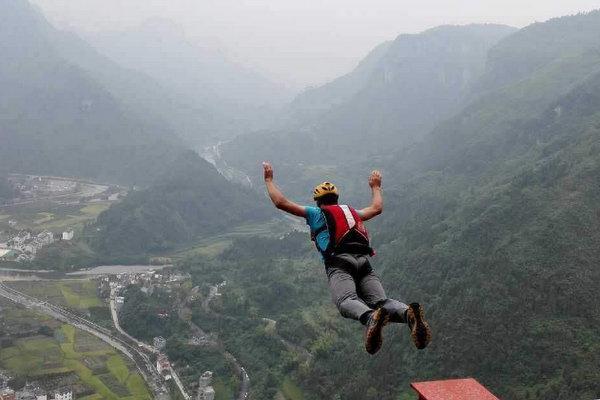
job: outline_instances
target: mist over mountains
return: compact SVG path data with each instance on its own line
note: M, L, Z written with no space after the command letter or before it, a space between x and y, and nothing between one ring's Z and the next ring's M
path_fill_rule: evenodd
M248 170L254 159L269 159L279 165L286 177L289 170L297 169L299 164L309 162L314 165L337 166L347 169L369 157L377 158L393 149L405 148L418 141L441 121L458 111L471 94L472 87L483 74L488 50L501 39L516 30L510 27L495 25L472 25L468 26L444 26L414 35L400 35L394 42L384 43L375 49L350 73L324 86L304 92L293 101L288 110L288 116L278 128L258 135L241 136L224 146L224 156L230 164ZM347 154L357 154L351 158Z
M461 107L461 103L470 90L472 85L483 73L488 50L505 36L515 31L512 27L497 25L470 25L466 26L443 26L414 35L401 35L391 43L385 43L377 48L351 73L317 89L309 90L296 98L292 105L292 113L301 125L315 126L315 122L310 120L311 113L318 119L315 135L324 139L330 148L359 145L365 134L374 140L371 153L377 153L391 146L402 146L418 139L434 127L436 123L450 115ZM309 118L303 118L302 114L308 114ZM331 138L332 133L340 136ZM368 109L369 113L360 113Z
M19 0L9 0L1 3L0 47L4 56L0 61L0 80L3 94L0 106L0 133L3 144L0 149L0 167L8 171L83 176L102 180L135 182L142 181L157 168L152 159L169 159L177 149L178 135L156 120L144 119L131 112L90 73L63 56L65 41L63 35L48 24L43 17L26 2ZM94 56L94 52L83 45L83 49Z
M139 230L140 225L126 219L128 226L115 224L99 232L113 239L137 226L136 236L142 240L141 249L160 248L177 241L183 242L181 234L189 241L197 230L214 231L215 226L226 227L229 220L206 209L199 213L205 217L191 221L186 216L186 204L196 202L196 196L205 195L205 208L209 203L208 198L218 197L223 208L231 201L234 209L253 211L258 219L264 206L258 200L258 196L230 183L207 162L188 150L181 126L186 123L194 127L194 133L205 138L214 133L208 128L213 122L176 94L145 75L123 68L102 55L80 38L72 34L55 30L40 14L24 0L9 0L0 4L0 49L4 56L0 61L0 85L4 94L0 102L0 171L35 174L72 176L147 188L147 192L132 198L156 203L159 196L175 193L180 202L168 201L152 211L158 214L158 221L148 220L149 212L140 211L152 206L137 205L142 225L147 227L146 234ZM148 237L161 229L165 232L164 244ZM176 215L173 230L166 232L168 215ZM105 220L122 213L118 208L106 213ZM126 254L141 250L130 246ZM119 252L117 245L112 252Z
M275 84L256 72L230 61L223 55L217 51L191 44L179 27L169 20L154 18L146 21L137 28L126 31L87 34L86 38L97 50L125 68L140 72L150 77L192 105L209 123L209 136L212 141L226 138L264 126L268 119L291 98L291 93L281 85ZM182 134L194 144L206 143L206 139L190 129Z
M10 0L2 3L2 35L0 39L4 56L0 63L0 75L6 95L2 100L2 135L3 139L1 167L10 170L84 176L109 181L148 183L159 172L160 164L152 160L172 161L177 153L192 145L196 147L228 137L241 126L247 128L253 125L242 113L266 124L263 111L254 115L266 103L258 101L252 105L242 93L257 93L261 84L241 86L242 81L253 82L243 70L222 61L213 61L211 66L197 71L205 80L173 72L173 76L197 81L188 93L181 94L181 87L187 83L162 82L144 73L119 64L105 56L75 34L55 30L27 1ZM223 86L213 89L201 86L228 82L238 93L228 92ZM186 44L181 42L188 55L180 53L184 59L195 60ZM274 104L282 99L269 91L269 97ZM178 59L174 64L193 71L196 66L182 65ZM217 70L225 77L218 81ZM219 96L213 94L217 90L223 90ZM192 98L191 92L201 94ZM160 59L160 51L153 54ZM228 99L221 104L219 98Z

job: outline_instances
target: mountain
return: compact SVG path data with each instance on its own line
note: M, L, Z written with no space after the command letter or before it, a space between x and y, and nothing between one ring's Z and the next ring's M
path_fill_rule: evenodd
M386 43L375 49L352 73L318 89L308 91L298 97L292 106L304 113L307 106L323 109L317 121L305 121L315 126L317 136L327 136L326 142L331 150L341 145L342 151L358 144L366 134L375 141L372 152L376 153L391 146L399 146L413 141L429 131L440 121L459 109L462 100L469 91L473 82L483 74L488 49L509 33L514 32L514 28L500 25L469 25L465 26L442 26L414 35L401 35L391 43ZM341 91L337 98L330 98Z
M231 121L225 116L217 120L212 110L208 107L195 104L171 89L165 87L149 76L141 72L123 67L100 53L87 42L77 35L70 32L56 31L53 37L56 51L67 61L83 70L113 96L123 108L125 113L136 118L162 127L176 136L178 141L184 142L194 136L194 142L211 141L215 130L215 126L227 126Z
M304 121L308 121L319 116L334 107L345 103L349 101L366 87L368 86L373 75L376 74L382 63L384 58L389 54L393 41L388 41L382 43L374 48L358 65L353 71L330 82L321 86L307 89L296 97L293 101L288 111L291 119L296 119L300 125Z
M263 127L272 114L290 98L290 93L282 86L272 82L258 73L229 60L220 52L192 43L181 29L169 20L155 18L146 21L136 28L124 31L87 34L86 38L100 52L124 68L140 72L153 79L165 88L176 94L180 101L191 105L208 117L211 142L259 127ZM183 131L183 136L193 144L209 143L203 135L190 129Z
M559 18L529 26L506 38L490 50L487 67L480 81L475 84L473 93L463 110L449 120L435 128L427 139L408 148L392 152L389 163L396 166L392 169L408 172L445 169L451 168L455 171L467 172L480 176L488 172L496 174L499 166L496 162L504 162L511 157L524 155L537 140L525 135L532 122L553 107L555 113L562 114L562 108L557 104L558 100L600 73L600 29L597 24L600 19L600 11L575 16Z
M0 87L3 95L0 99L0 171L75 176L135 186L126 199L101 215L92 232L98 254L80 254L80 248L64 245L47 252L52 268L57 267L56 257L75 261L65 265L70 267L83 257L88 261L102 256L124 253L138 255L170 248L204 234L242 222L260 220L265 214L256 194L230 183L208 163L185 147L166 113L178 104L169 97L171 93L151 78L123 68L101 55L79 38L71 34L56 30L25 0L7 0L0 4ZM1 197L9 190L0 182ZM164 113L150 111L164 106Z
M424 351L413 350L406 328L386 327L385 346L375 358L364 354L359 327L339 318L329 300L322 279L313 274L317 261L289 254L290 243L239 243L213 267L190 259L187 266L197 273L197 283L212 275L229 283L221 311L236 316L235 323L222 318L213 321L201 310L196 310L195 321L213 326L229 345L242 354L249 342L262 349L242 358L249 371L268 371L269 381L258 380L259 390L284 386L291 380L299 383L307 399L335 398L392 400L412 398L409 382L474 375L500 398L510 400L596 398L600 392L600 376L596 368L600 354L600 305L595 297L600 288L600 228L600 58L600 10L535 24L509 35L490 48L479 78L474 80L459 109L410 146L398 146L369 163L382 165L385 177L385 209L377 224L370 225L377 254L373 261L389 296L423 303L434 333L432 344ZM252 324L254 315L277 320L277 334L309 351L311 359L285 349L266 352L271 334ZM269 253L273 249L289 259L278 260Z
M378 267L390 293L427 304L436 339L428 351L418 355L406 350L407 341L393 341L385 351L389 354L370 366L376 371L386 371L386 360L392 359L397 368L392 377L372 384L386 394L376 398L391 398L399 383L453 376L476 376L503 399L549 399L594 398L600 390L598 373L590 373L599 356L600 308L592 294L600 290L598 268L600 231L596 223L599 215L600 141L600 11L550 20L527 27L503 39L490 50L486 68L462 110L407 149L397 151L382 163L387 174L386 211L375 235L379 243ZM339 376L343 383L363 378L357 376ZM356 362L348 357L346 364Z
M412 398L408 382L473 375L504 400L563 400L599 397L600 322L600 245L600 10L535 24L523 29L499 34L494 45L485 34L478 41L470 34L486 27L444 28L398 39L377 49L351 75L300 96L288 112L286 124L278 130L243 136L219 148L230 162L239 157L238 168L257 169L261 158L271 158L276 164L276 180L306 190L309 181L328 175L342 177L343 195L367 181L357 178L377 164L385 171L385 212L370 226L377 255L372 261L391 297L424 303L434 333L433 342L424 352L412 349L407 329L387 326L383 350L373 358L363 351L360 325L340 318L328 297L324 274L306 236L298 233L279 239L255 237L238 241L214 261L194 256L179 265L192 273L194 285L203 287L228 281L212 313L194 301L193 320L205 330L217 332L225 347L237 356L252 378L251 398L270 398L302 389L305 399L392 400ZM101 177L127 170L128 183L142 176L153 180L104 213L81 235L94 251L116 257L168 252L239 223L269 217L268 200L228 182L194 153L181 151L174 132L162 127L160 119L141 121L122 101L81 66L73 65L52 38L43 19L15 0L4 0L0 16L11 15L0 26L0 83L5 95L0 98L0 167L69 172ZM344 121L353 121L366 130L363 138ZM402 112L410 130L395 119ZM462 50L478 57L461 59ZM428 104L435 104L438 110L432 114ZM362 151L373 144L373 154Z
M375 49L349 74L319 88L308 90L296 98L288 111L288 117L277 130L239 137L223 146L223 156L229 164L245 171L252 171L255 159L269 159L290 175L302 168L298 163L306 163L337 167L339 177L349 170L355 171L352 165L388 152L392 149L403 148L417 141L440 122L457 112L470 94L472 86L484 72L488 50L501 39L516 30L510 27L497 25L469 25L465 26L443 26L413 35L401 35L392 42L383 44Z
M172 250L187 244L198 237L225 232L240 224L267 220L274 212L255 192L230 183L214 169L212 165L202 159L196 153L189 151L167 166L163 175L156 178L154 183L145 189L131 193L126 199L99 215L96 223L88 228L87 236L93 248L103 255L136 255L162 252Z
M21 0L7 0L0 3L0 50L4 56L0 59L0 85L3 95L0 101L0 168L14 172L81 176L114 182L144 183L161 169L161 160L173 159L182 149L176 134L158 121L134 115L88 72L65 58L59 49L62 45L61 36L28 2Z
M429 304L431 322L439 333L430 353L420 360L406 358L408 378L419 379L450 375L476 375L505 399L564 399L594 397L598 391L598 375L588 374L600 352L594 344L599 341L600 309L591 294L598 290L599 274L596 265L600 255L595 244L600 238L596 224L600 194L595 183L600 177L600 117L598 113L600 74L563 96L525 125L512 127L509 138L497 138L495 143L516 140L512 146L504 146L501 157L481 175L482 161L495 155L465 146L448 160L437 169L413 177L402 190L388 197L386 219L378 237L387 243L380 249L382 269L391 291ZM495 140L481 138L491 149ZM401 355L402 349L394 346L396 352Z

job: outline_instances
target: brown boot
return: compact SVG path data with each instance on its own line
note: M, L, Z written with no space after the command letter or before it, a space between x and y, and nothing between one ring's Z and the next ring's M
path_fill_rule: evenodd
M408 327L411 331L411 337L417 349L424 349L431 342L431 330L428 324L424 319L424 311L422 306L418 303L411 303L406 313Z
M364 337L365 349L370 354L375 354L381 349L383 342L383 334L382 336L383 327L387 324L388 320L387 312L383 308L379 308L371 313L366 323L366 327Z

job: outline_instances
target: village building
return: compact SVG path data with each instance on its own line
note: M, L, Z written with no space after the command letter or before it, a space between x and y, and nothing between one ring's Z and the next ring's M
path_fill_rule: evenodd
M36 388L38 389L34 390L34 395L36 400L48 400L48 396L44 390L40 388Z
M53 393L53 400L73 400L73 393L71 389L69 388L62 388L55 390Z
M197 400L214 400L215 395L215 391L211 385L212 383L213 373L210 371L206 371L199 377L198 386Z
M215 396L215 392L211 385L208 387L203 389L199 389L198 393L197 400L214 400Z
M166 344L166 338L165 340L162 336L158 336L153 338L153 346L155 349L160 351L161 350L165 348Z
M12 258L15 254L14 250L6 248L0 248L0 259L8 259Z
M125 298L122 296L116 296L115 298L115 302L117 310L119 310L123 307Z
M16 400L16 396L14 390L7 388L0 390L0 400Z
M73 239L74 235L74 231L70 230L72 231L66 231L62 233L62 235L61 239L65 241L69 241Z
M171 366L169 361L167 357L163 354L159 354L157 358L156 365L157 370L162 377L166 380L170 380L172 378L171 373Z

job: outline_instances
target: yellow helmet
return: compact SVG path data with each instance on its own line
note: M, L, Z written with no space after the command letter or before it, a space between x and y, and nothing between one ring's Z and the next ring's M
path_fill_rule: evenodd
M340 195L336 186L329 182L323 182L315 187L313 193L313 199L316 200L328 194L334 194L338 196Z

